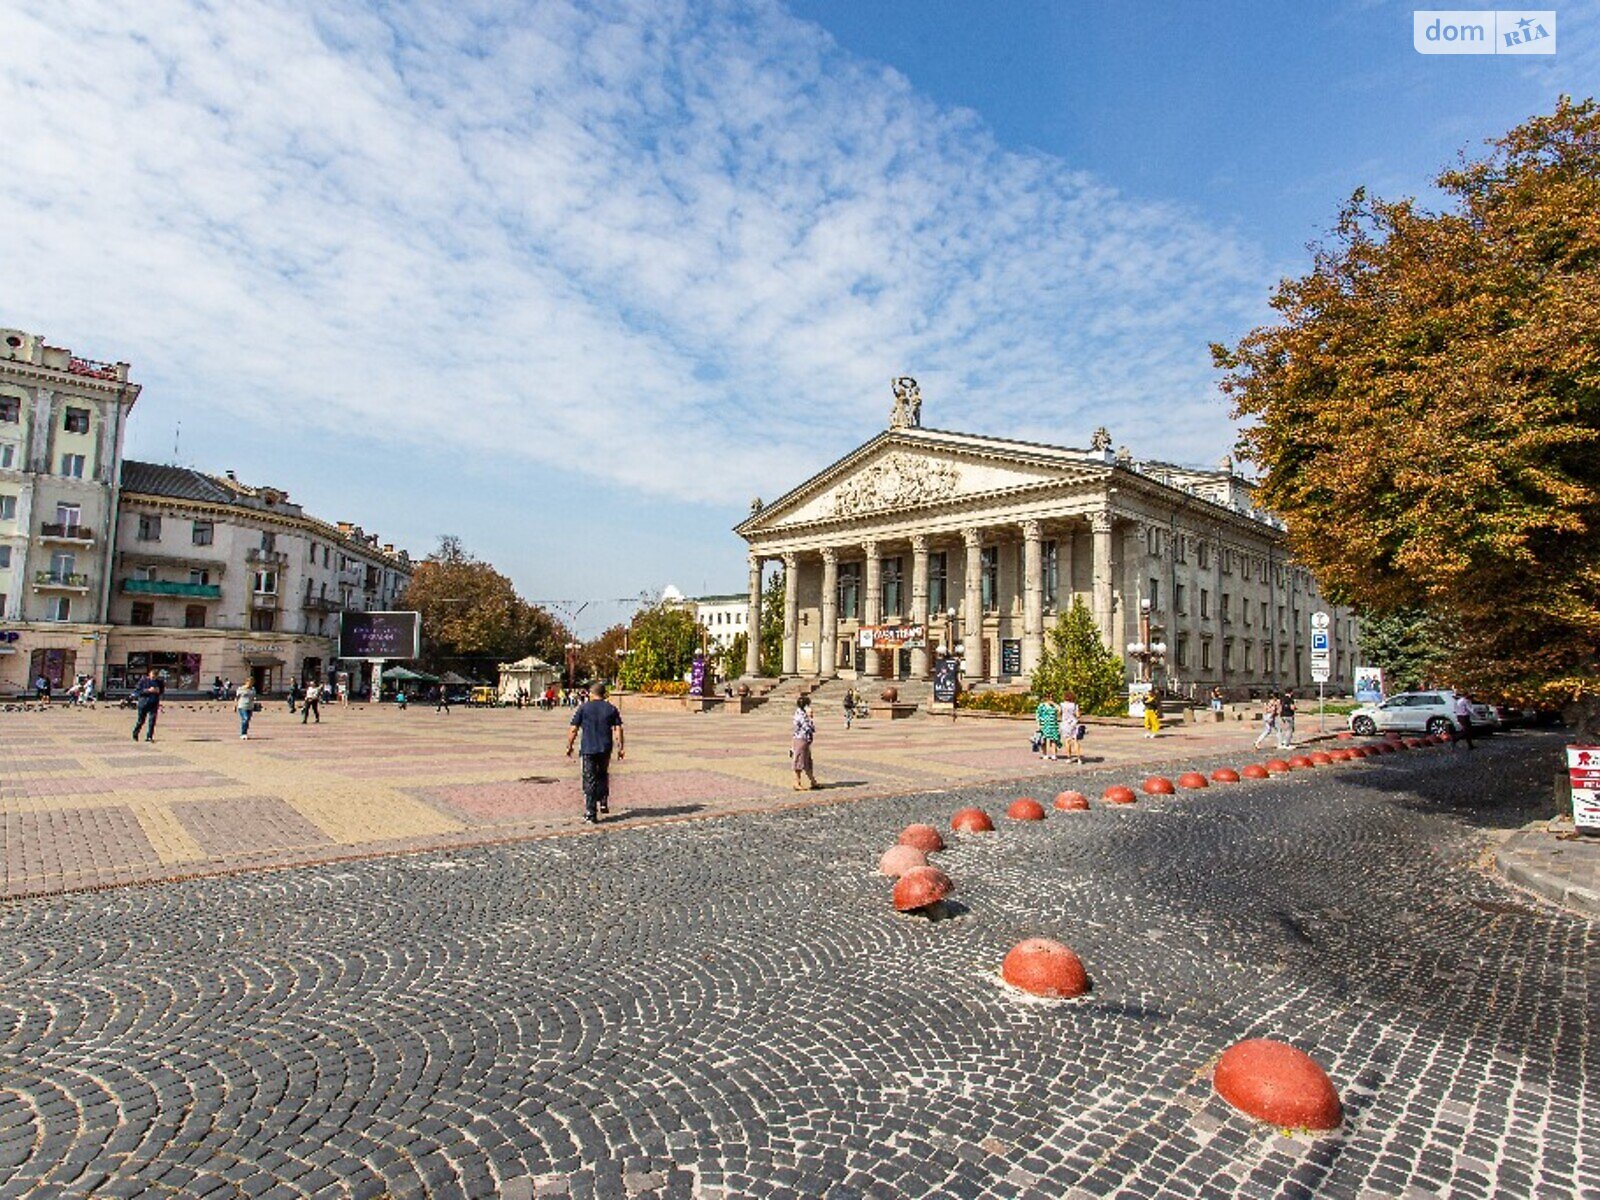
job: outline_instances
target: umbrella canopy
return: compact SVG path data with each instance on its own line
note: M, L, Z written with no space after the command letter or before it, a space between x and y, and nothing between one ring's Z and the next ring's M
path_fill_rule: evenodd
M422 682L437 683L441 681L438 677L425 673L415 671L402 667L390 667L383 670L382 677L384 681L401 682Z
M468 678L452 671L448 671L439 678L440 682L454 686L485 686L480 681Z

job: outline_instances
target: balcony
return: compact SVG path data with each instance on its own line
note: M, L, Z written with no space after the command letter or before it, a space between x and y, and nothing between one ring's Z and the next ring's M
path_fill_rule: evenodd
M275 609L279 607L279 597L277 593L272 593L257 591L252 594L251 607L255 609Z
M43 570L35 572L34 585L36 590L61 590L87 592L89 585L89 576L83 573Z
M304 598L302 607L305 611L328 614L333 614L342 611L343 607L336 599L322 596L308 596Z
M287 552L257 548L251 548L246 551L246 561L254 565L282 567L287 565L289 558Z
M76 524L46 523L40 526L40 541L53 542L66 542L76 544L91 544L95 537L93 528Z
M221 585L124 578L119 585L123 594L189 598L208 600L221 599Z

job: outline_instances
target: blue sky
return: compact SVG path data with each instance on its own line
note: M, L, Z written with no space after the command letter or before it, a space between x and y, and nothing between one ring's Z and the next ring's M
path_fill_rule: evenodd
M1264 319L1266 297L1355 186L1414 195L1457 153L1600 79L1600 3L1558 8L1560 53L1546 58L1417 56L1408 5L1103 5L892 0L772 3L308 3L286 0L0 3L9 46L0 88L0 319L94 358L128 359L143 384L129 454L190 464L284 487L319 516L354 520L421 554L448 532L508 572L531 599L560 602L587 633L627 610L619 601L672 582L688 591L740 589L743 547L729 531L756 493L770 499L883 428L894 374L919 378L927 424L1081 445L1100 423L1139 454L1210 463L1233 441L1205 348Z

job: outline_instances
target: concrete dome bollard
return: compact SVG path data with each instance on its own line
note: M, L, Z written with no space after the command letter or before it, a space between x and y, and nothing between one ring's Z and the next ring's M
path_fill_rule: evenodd
M1061 999L1078 997L1087 992L1089 985L1086 972L1080 959L1070 948L1058 942L1043 938L1031 938L1019 943L1006 955L1002 967L1002 978L1009 984L1033 995Z
M1172 780L1158 776L1152 776L1145 779L1141 785L1141 790L1150 795L1170 795L1175 794L1175 788Z
M928 865L927 856L923 851L911 845L897 844L886 851L879 860L878 871L882 875L897 878L914 868Z
M946 847L941 835L936 828L925 824L913 824L906 827L899 836L898 844L912 846L928 854L941 851Z
M1241 774L1243 778L1257 780L1269 778L1270 773L1266 766L1259 764L1250 764L1242 769Z
M1176 781L1178 786L1187 789L1201 789L1209 786L1209 782L1204 774L1192 771L1181 774Z
M1251 1039L1234 1044L1221 1057L1212 1076L1215 1089L1227 1102L1251 1117L1288 1129L1332 1130L1342 1122L1342 1106L1335 1088L1322 1068L1305 1053L1286 1043L1269 1039Z
M1282 759L1269 760L1264 764L1267 771L1271 774L1288 774L1292 769L1287 761Z
M992 820L983 809L975 807L960 809L951 819L951 829L961 832L976 833L993 832L995 828Z
M1287 760L1289 765L1293 769L1310 769L1315 765L1313 761L1309 756L1303 755L1296 755L1291 757Z
M941 869L931 866L921 866L910 869L898 879L894 886L892 900L894 908L901 912L919 912L940 903L955 890L952 881Z
M1056 809L1064 811L1087 811L1090 807L1088 798L1081 793L1074 791L1063 791L1056 796L1053 805Z
M1328 752L1322 751L1315 751L1308 756L1311 762L1317 766L1323 766L1330 765L1334 760Z
M1030 797L1023 797L1016 800L1008 807L1007 816L1010 820L1023 821L1044 821L1046 814L1044 808L1038 801Z
M1211 773L1211 780L1218 783L1236 783L1241 781L1241 773L1233 768L1219 768Z
M1101 799L1107 803L1123 805L1135 803L1136 798L1134 792L1129 788L1123 785L1113 785L1103 791Z

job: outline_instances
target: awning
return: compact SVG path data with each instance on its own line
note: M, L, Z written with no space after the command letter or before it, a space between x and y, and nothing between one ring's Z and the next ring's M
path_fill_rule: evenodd
M246 653L242 656L246 662L253 666L285 666L284 659L275 655Z

